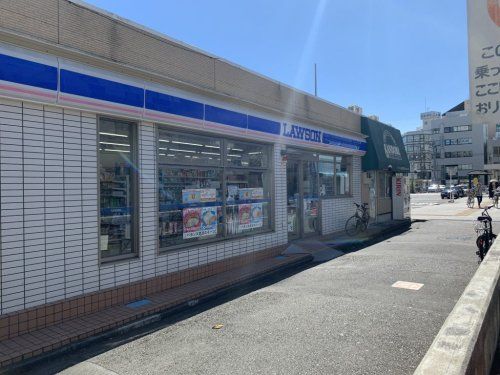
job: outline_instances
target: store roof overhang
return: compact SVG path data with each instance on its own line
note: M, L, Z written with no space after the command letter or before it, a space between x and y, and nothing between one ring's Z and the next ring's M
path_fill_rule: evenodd
M362 167L363 171L376 170L384 170L402 173L410 172L410 166L406 151L403 142L400 131L397 129L377 121L362 116L361 123L361 129L362 133L368 136L367 141L367 151L362 160Z

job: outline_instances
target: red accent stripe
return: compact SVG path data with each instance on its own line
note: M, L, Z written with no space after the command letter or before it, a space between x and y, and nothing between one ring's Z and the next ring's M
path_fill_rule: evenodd
M103 108L132 113L138 115L142 115L142 110L136 110L113 105L100 103L82 99L70 97L61 94L60 99L70 102L88 105Z
M180 122L183 122L190 125L198 125L202 126L203 122L200 120L196 120L183 117L174 115L160 114L153 112L149 110L146 110L145 115L146 116L155 117L153 118L168 120Z
M48 98L55 99L57 95L56 93L49 93L42 91L35 90L22 88L3 84L0 84L0 89L2 89L7 91L11 91L19 93L34 95Z

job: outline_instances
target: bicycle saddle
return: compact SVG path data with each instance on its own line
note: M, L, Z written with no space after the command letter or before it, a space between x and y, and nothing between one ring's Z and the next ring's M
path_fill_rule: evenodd
M487 216L480 216L476 219L479 221L492 221L492 218L491 218Z

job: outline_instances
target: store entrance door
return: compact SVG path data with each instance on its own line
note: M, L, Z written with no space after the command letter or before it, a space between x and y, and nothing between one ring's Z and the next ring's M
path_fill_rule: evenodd
M287 162L287 207L288 229L288 239L292 240L312 235L318 234L320 229L319 220L320 205L318 185L318 162L314 160L299 160L291 157Z

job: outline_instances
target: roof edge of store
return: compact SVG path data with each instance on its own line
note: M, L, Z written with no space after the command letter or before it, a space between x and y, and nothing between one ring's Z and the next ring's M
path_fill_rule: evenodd
M222 59L218 58L149 29L80 1L63 0L68 3L81 7L99 15L133 28L135 32L139 32L190 52L198 54L214 60L213 64L220 62L226 64L229 68L241 70L243 74L250 75L249 80L260 79L263 84L274 84L273 90L279 92L283 96L274 98L273 103L267 104L252 100L252 91L248 90L240 95L218 88L217 80L214 67L213 87L203 85L168 74L162 73L118 59L111 59L88 50L55 41L51 41L24 30L15 30L0 24L0 34L4 41L41 52L53 54L97 67L136 77L140 77L147 80L189 90L201 94L213 96L249 107L271 113L280 115L287 120L303 122L314 124L336 131L353 135L364 138L360 130L360 116L340 106L291 87L279 82ZM295 102L291 106L293 111L285 111L284 107L287 101L282 98L287 95ZM316 102L317 108L312 108ZM251 83L257 84L260 82L256 81ZM298 99L293 96L299 95Z

